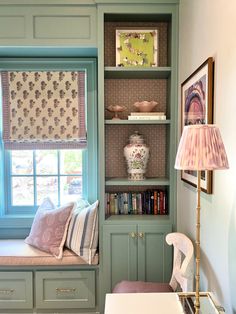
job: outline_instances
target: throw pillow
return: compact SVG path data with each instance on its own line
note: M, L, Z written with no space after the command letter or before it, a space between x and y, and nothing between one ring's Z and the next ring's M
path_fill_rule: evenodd
M96 252L98 244L98 200L95 203L83 209L77 209L72 213L72 217L69 225L66 242L66 247L70 249L75 253L85 260L89 264L91 264Z
M25 240L26 243L31 245L43 251L53 254L56 258L61 259L63 254L63 248L66 238L66 236L73 209L75 208L76 204L72 202L62 206L60 208L56 208L49 198L46 198L38 209L35 216L31 229L29 236Z

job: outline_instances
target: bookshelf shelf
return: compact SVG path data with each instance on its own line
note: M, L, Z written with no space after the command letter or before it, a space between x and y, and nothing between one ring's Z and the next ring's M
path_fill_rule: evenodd
M107 66L109 67L105 67L105 71L104 76L105 74L105 79L157 79L166 79L170 77L171 73L171 67L166 67L146 68L129 68L117 67Z
M164 120L127 120L123 119L119 120L115 120L109 119L111 120L106 119L105 122L105 124L114 125L134 125L151 124L157 124L163 125L167 124L167 125L171 123L170 119Z
M147 178L146 180L138 181L133 181L129 180L126 178L107 178L105 182L106 186L118 186L116 185L123 186L167 186L170 184L169 179L165 178Z
M159 223L160 223L160 225L164 222L168 222L168 215L153 215L143 214L137 215L139 214L134 215L130 214L132 215L112 215L108 217L107 216L106 222L107 224L111 223L115 223L119 224L121 220L122 222L122 224L133 222L134 223L139 223L144 221L144 220L148 222L149 223L153 222L155 225Z

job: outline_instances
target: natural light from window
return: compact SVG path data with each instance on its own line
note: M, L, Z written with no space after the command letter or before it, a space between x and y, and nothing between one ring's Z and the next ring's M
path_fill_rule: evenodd
M61 204L70 201L75 201L78 197L82 196L82 150L14 150L10 152L10 169L9 173L10 185L10 194L11 206L35 206L40 205L42 201L45 197L49 196L55 204Z

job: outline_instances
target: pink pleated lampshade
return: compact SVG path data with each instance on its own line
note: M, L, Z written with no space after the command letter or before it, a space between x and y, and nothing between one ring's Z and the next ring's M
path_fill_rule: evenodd
M205 170L224 169L229 168L228 161L223 142L221 137L220 132L217 126L212 124L208 125L207 124L203 125L197 124L199 125L193 125L185 126L181 137L176 157L175 166L176 169L189 170Z

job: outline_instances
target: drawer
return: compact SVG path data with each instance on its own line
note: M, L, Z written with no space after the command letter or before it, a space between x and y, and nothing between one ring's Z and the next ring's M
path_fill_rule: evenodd
M0 272L0 309L29 309L33 307L33 295L32 276L32 272L7 272L3 271L5 272Z
M36 303L36 308L58 309L65 308L95 308L95 272L96 271L92 270L84 271L36 271L36 287L37 292Z

